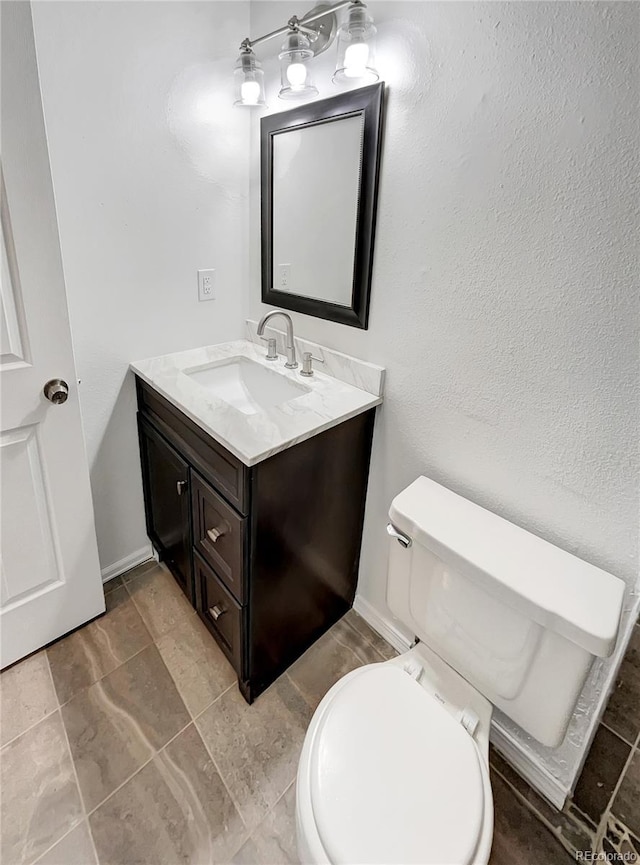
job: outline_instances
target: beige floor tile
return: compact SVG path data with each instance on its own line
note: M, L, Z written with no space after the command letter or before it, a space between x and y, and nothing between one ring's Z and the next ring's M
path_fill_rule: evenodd
M232 865L278 865L299 865L300 860L298 854L296 840L295 807L296 798L294 782L258 826L233 859Z
M309 706L285 675L260 696L252 706L248 706L236 688L229 689L197 719L196 724L210 752L248 827L254 828L294 780L305 732L311 717Z
M0 752L2 801L1 806L2 836L0 850L0 859L4 865L17 865L31 862L47 850L81 820L83 815L81 801L59 712L56 711L9 744Z
M126 584L136 579L140 576L149 571L160 567L160 563L154 558L151 558L146 561L122 574L121 577L122 581Z
M94 847L87 822L85 819L52 848L37 860L36 865L98 865Z
M228 861L246 838L245 827L195 727L191 725L91 815L90 821L101 865L183 865L206 865Z
M170 573L157 565L148 569L131 581L127 582L127 589L152 636L157 639L177 627L185 624L191 617L196 616L195 609L189 605L188 601Z
M260 860L260 852L256 844L250 836L245 842L237 853L233 857L229 865L261 865ZM276 865L276 863L274 862L269 865Z
M192 616L157 641L157 647L192 717L196 717L229 687L236 682L236 673L198 616Z
M47 652L53 678L60 703L65 703L81 690L89 686L119 666L151 642L151 637L125 587L121 586L106 594L105 598L107 609L106 614L49 647Z
M0 675L0 745L6 744L55 710L58 704L49 669L46 653L41 651L8 669Z
M353 627L341 620L326 633L300 658L286 672L304 696L311 707L315 709L322 698L332 685L349 672L365 664L379 663L385 660Z
M190 722L190 717L156 648L152 644L104 678L76 696L61 709L87 811L91 811Z
M124 583L122 576L118 576L109 580L103 584L103 590L105 595L117 588L123 587Z
M341 621L345 625L347 625L354 629L362 638L376 649L386 661L398 656L398 652L379 634L352 608L346 614Z

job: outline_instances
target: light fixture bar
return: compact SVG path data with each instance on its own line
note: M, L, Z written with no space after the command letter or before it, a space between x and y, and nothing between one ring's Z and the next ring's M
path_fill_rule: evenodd
M302 30L307 24L312 23L324 17L349 6L356 6L363 5L360 0L339 0L339 2L324 7L318 11L309 13L299 20L296 16L292 16L288 23L284 26L254 39L245 38L241 44L241 49L252 49L258 45L277 37L285 35L292 29L300 28Z
M311 12L304 16L299 22L302 25L314 22L328 14L330 14L351 5L362 5L360 0L339 0L341 1L321 9L317 12Z

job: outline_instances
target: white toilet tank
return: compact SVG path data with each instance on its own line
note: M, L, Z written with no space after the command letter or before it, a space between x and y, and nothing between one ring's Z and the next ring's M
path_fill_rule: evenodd
M465 499L423 476L394 498L389 513L392 525L410 540L408 548L396 540L391 541L387 596L390 609L408 628L512 720L546 746L557 747L562 740L594 657L611 655L616 642L625 586L622 580L570 554Z

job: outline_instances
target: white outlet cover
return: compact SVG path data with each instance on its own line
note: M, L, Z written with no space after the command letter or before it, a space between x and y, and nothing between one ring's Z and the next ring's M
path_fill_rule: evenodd
M206 301L213 300L215 296L214 292L215 284L215 269L197 270L198 280L198 295L199 301Z
M279 283L277 288L290 288L291 278L291 263L282 263L278 265Z

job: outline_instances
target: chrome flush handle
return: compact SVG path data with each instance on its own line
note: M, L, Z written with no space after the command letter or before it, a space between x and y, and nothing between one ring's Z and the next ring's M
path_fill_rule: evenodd
M402 533L393 526L393 524L389 523L386 528L387 532L390 537L394 538L406 549L412 546L412 539Z

